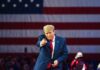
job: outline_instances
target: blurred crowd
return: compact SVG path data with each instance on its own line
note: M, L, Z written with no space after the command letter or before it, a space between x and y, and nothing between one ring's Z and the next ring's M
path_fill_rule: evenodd
M11 57L10 56L6 57L0 58L0 70L32 70L35 62L35 59L34 58L22 57Z
M0 57L0 70L33 70L34 65L37 58L35 57L20 56L13 57L11 56L8 56L4 57ZM67 62L66 61L64 65L65 65L64 68L64 70L67 70L66 68L65 66L68 66L69 69L68 70L73 70L77 70L77 67L80 67L77 65L83 64L82 68L85 68L82 70L97 70L97 66L98 68L98 70L100 70L100 66L99 62L95 61L86 61L82 60L80 63L80 58L84 57L83 56L83 54L81 53L77 54L76 54L75 58L73 58L73 60ZM81 70L83 69L78 69Z

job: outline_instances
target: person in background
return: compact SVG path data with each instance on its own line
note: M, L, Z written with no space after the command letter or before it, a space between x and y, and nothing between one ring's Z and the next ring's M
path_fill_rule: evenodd
M100 64L99 62L97 69L98 70L100 70Z
M82 52L78 52L75 57L73 61L71 63L70 70L87 70L87 67L84 61L83 60L83 53Z

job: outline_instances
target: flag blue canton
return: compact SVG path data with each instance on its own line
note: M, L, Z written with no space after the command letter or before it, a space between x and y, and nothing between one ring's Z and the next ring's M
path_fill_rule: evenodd
M0 0L0 14L33 14L31 13L39 14L40 13L41 15L43 6L43 0Z

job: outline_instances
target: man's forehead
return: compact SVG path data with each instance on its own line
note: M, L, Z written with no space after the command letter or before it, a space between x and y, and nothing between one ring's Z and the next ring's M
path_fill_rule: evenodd
M45 30L44 32L45 34L52 33L54 31L53 30L46 32Z

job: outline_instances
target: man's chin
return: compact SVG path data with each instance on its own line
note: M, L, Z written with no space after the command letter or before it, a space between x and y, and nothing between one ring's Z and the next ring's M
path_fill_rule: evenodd
M48 38L48 40L53 40L50 38Z

